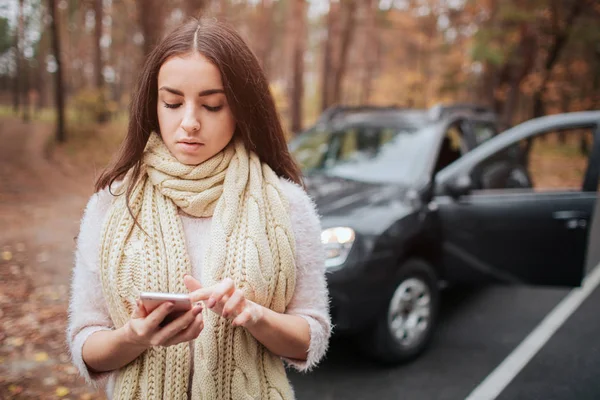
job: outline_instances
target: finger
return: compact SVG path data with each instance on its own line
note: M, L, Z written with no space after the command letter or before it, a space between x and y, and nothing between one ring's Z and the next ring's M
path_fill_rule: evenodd
M246 326L246 324L252 320L252 316L250 312L247 309L243 311L232 321L232 325L235 327L242 326Z
M245 302L245 298L242 291L238 289L236 289L233 294L226 302L223 308L222 315L225 318L233 317L237 317L237 315L243 311L244 306Z
M140 299L137 299L136 304L136 306L132 314L132 318L145 318L148 314L148 313Z
M215 304L222 301L223 296L227 295L229 297L225 301L234 293L235 287L233 280L229 278L225 278L225 279L215 286L215 288L212 294L208 300L206 305L210 308L214 307Z
M146 318L151 327L156 328L172 310L175 305L171 302L165 302L151 312Z
M202 288L203 287L201 283L191 275L185 275L184 278L184 283L188 291L192 292Z
M192 302L192 303L196 303L200 301L205 301L209 299L213 293L214 287L215 286L210 286L212 287L201 288L194 291L190 293L190 298Z
M203 329L204 324L201 312L195 318L192 323L188 325L185 329L165 341L164 346L169 346L193 340L197 338Z
M202 306L196 305L190 310L175 319L162 328L157 334L157 340L162 343L169 341L170 339L186 329L190 325L194 322L195 318L200 314L202 310Z

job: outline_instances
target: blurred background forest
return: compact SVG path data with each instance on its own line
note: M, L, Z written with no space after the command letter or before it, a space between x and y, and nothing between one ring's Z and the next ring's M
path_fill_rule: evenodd
M393 105L426 109L438 103L476 103L494 108L504 128L535 116L570 111L600 109L600 0L125 0L1 0L0 5L0 273L0 398L55 399L59 398L102 399L106 398L86 385L71 362L64 343L70 273L81 213L93 190L93 181L112 156L125 133L130 95L145 56L167 31L191 16L209 16L228 20L245 38L265 70L287 133L290 137L309 127L324 109L333 105ZM579 171L571 156L581 154L575 149L562 158L549 157L550 173L559 176L564 171Z
M0 8L0 114L18 115L25 120L33 118L53 120L55 106L63 104L66 109L65 132L57 136L60 141L68 137L69 127L83 123L125 120L130 94L142 60L163 34L190 16L212 16L228 20L245 38L264 68L288 133L297 133L315 120L321 111L333 104L363 104L394 105L424 108L439 102L464 102L484 104L494 108L505 126L544 114L600 108L600 2L591 0L223 0L4 0Z

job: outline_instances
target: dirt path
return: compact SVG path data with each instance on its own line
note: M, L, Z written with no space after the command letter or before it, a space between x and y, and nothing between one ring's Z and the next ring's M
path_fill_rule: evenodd
M70 362L65 343L65 333L70 278L75 244L74 239L78 232L80 218L88 198L92 193L93 176L89 173L69 174L55 162L48 161L44 154L45 145L51 134L51 125L38 123L25 124L15 119L1 119L0 124L0 398L31 399L98 399L104 397L86 386Z

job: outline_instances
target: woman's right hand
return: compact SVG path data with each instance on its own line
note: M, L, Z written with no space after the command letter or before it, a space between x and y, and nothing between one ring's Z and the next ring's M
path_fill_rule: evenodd
M173 303L169 302L165 302L155 309L150 313L147 312L140 300L138 300L134 311L131 318L124 326L125 334L128 342L140 346L148 348L155 346L170 346L193 340L198 337L203 328L202 310L202 306L196 305L190 310L185 313L163 327L160 324L173 308Z

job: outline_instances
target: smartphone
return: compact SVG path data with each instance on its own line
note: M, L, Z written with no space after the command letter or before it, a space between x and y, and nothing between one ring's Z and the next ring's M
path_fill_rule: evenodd
M141 292L140 298L146 310L150 313L164 302L168 301L174 303L174 308L160 324L161 327L163 327L180 316L184 314L192 308L192 303L188 294L163 293L161 292Z

